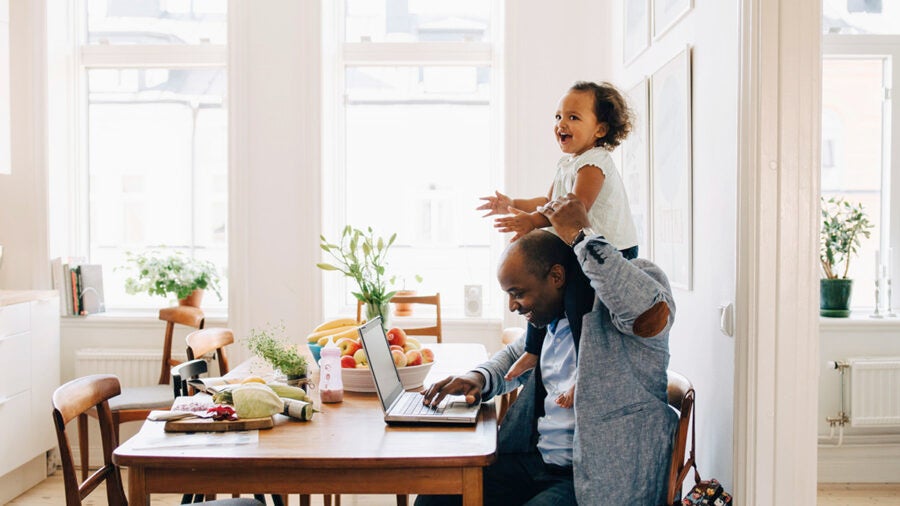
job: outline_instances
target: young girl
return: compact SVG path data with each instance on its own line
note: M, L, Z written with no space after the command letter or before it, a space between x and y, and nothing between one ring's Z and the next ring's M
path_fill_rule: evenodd
M525 199L513 199L497 191L494 196L482 197L486 202L476 209L489 211L485 216L510 214L496 219L494 227L501 232L513 232L512 242L533 229L546 227L551 224L538 208L554 199L573 193L582 201L588 210L592 228L602 235L628 259L637 258L638 239L623 183L609 152L621 143L631 131L631 115L624 96L611 84L578 81L574 84L560 100L556 110L554 131L557 142L564 155L557 164L557 172L548 195ZM525 353L510 369L506 377L511 379L534 367L542 345L542 339L528 339L526 343ZM571 407L574 385L569 392L561 394L556 401L560 406Z

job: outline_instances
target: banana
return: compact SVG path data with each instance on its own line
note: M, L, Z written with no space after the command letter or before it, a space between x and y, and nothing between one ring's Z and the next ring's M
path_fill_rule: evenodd
M356 335L357 331L357 324L354 322L353 324L319 331L311 333L307 337L308 342L316 342L320 339L327 336L336 341L339 337L334 336L347 337L345 334L352 335Z
M325 330L352 325L358 325L358 323L355 319L349 318L339 318L324 322L316 327L313 331L314 333Z

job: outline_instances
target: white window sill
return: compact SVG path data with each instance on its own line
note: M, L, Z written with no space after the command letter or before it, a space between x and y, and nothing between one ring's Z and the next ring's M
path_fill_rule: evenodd
M881 312L883 318L874 318L870 317L874 311L870 308L865 310L852 310L850 316L845 318L825 317L819 316L820 328L827 330L834 329L853 328L857 329L864 328L870 328L882 330L895 327L900 329L900 310L895 309L894 312L899 316L891 317L885 316L885 312Z

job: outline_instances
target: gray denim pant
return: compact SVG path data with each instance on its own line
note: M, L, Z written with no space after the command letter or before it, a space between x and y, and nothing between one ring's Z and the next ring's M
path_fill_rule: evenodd
M538 452L524 454L502 454L495 463L485 468L483 474L484 506L512 506L516 505L533 506L576 506L576 501L572 475L547 466L543 462ZM415 506L458 506L462 504L461 496L456 495L436 496L419 495L415 502Z

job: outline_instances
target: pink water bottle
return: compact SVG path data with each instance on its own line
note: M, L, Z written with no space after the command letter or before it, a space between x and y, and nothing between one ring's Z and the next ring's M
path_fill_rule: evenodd
M320 375L319 390L321 402L326 403L333 403L342 402L343 396L343 390L340 359L341 359L341 351L330 339L326 346L321 349L319 362L320 368Z

